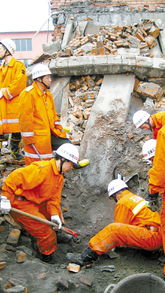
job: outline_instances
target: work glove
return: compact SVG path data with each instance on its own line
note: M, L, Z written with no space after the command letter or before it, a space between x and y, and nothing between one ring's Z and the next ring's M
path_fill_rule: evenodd
M147 202L148 200L149 206L153 206L154 205L158 206L158 199L159 193L156 193L152 194L148 193L145 199Z
M11 208L10 200L8 200L6 196L0 196L0 210L1 214L8 214L10 212Z
M59 216L58 215L54 215L52 216L51 217L51 221L57 224L58 225L58 229L61 229L62 225L62 222Z

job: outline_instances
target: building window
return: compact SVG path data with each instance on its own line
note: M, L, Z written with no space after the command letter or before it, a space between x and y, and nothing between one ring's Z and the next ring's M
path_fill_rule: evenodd
M16 47L16 51L32 51L32 39L13 39L14 43L15 41Z

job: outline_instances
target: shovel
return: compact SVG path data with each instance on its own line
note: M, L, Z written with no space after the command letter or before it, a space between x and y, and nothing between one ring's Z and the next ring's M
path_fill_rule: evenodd
M43 219L39 217L28 213L15 208L11 208L11 211L14 212L15 212L28 217L37 221L41 222L45 224L47 224L54 227L58 230L58 225L53 222L49 221L50 220ZM79 236L77 235L79 234L66 227L63 227L62 225L61 229L62 231L75 237Z

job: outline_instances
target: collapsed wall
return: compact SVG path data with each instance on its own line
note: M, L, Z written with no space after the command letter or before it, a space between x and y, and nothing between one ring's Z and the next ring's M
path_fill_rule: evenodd
M142 170L146 170L140 157L141 147L146 138L146 134L135 129L132 123L132 115L137 109L147 107L151 113L155 110L164 110L165 100L164 76L165 68L165 25L163 20L165 16L165 5L156 1L158 5L152 7L142 5L134 8L126 5L113 5L107 1L98 1L97 6L93 5L94 1L79 1L70 6L66 5L52 11L52 18L56 16L54 36L56 40L50 44L43 46L44 53L38 61L42 61L46 59L55 78L52 89L58 112L61 112L61 121L64 126L71 126L71 141L80 147L80 158L87 158L92 162L89 166L79 171L77 176L71 176L77 193L83 193L96 195L106 192L108 182L120 173L127 179L132 177L138 179L136 189L140 188L140 194L145 193L147 189L147 180L142 186L147 173L140 175ZM92 84L96 76L102 79L97 94L93 91L95 84L83 94L76 91L70 91L73 77L75 77L75 83L79 86L80 80L84 80L84 88L86 80L88 84ZM61 17L61 8L66 17ZM110 20L113 14L114 23ZM58 22L62 19L60 27ZM118 15L123 16L118 19Z

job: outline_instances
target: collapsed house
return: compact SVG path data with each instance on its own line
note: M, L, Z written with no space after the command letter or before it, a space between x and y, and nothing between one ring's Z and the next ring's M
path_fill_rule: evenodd
M122 159L123 165L119 168L129 172L123 171L124 178L128 178L137 173L140 166L132 169L133 157L129 154L126 145L129 141L134 148L134 130L132 124L132 116L135 111L146 106L152 111L160 111L164 109L165 95L165 80L164 76L165 64L165 27L163 21L165 14L165 5L159 1L151 1L150 5L143 1L136 7L133 1L126 2L108 1L64 1L59 4L55 1L51 1L52 15L54 25L53 42L43 46L43 54L33 62L48 60L51 71L55 76L52 89L56 104L57 111L61 113L62 126L68 126L71 130L69 136L73 143L80 146L81 158L89 158L91 163L86 170L80 171L79 189L95 194L106 191L107 184L114 176L116 166ZM139 154L145 137L143 133L141 142L136 145ZM132 167L125 168L125 164Z

